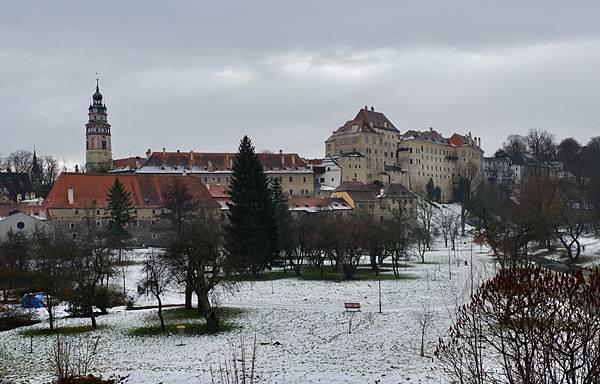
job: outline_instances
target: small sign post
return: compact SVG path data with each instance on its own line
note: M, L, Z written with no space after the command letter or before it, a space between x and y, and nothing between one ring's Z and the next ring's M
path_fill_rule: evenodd
M185 325L177 325L177 333L178 337L181 341L181 343L179 344L176 345L178 346L184 346L183 341L185 334Z
M360 310L360 303L356 303L348 302L349 303L344 303L344 305L346 312L350 312L351 316L349 322L349 327L348 334L352 334L351 333L352 320L356 313L361 311Z

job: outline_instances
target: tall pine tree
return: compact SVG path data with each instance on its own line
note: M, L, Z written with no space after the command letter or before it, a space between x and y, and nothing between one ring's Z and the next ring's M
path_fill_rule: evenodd
M228 258L227 263L228 268L239 271L250 271L254 274L265 269L269 269L278 254L277 229L274 206L269 186L269 182L249 137L245 135L241 142L233 164L232 175L229 188L230 198L228 218L229 222L226 227L225 246Z
M286 196L283 192L281 178L275 177L271 184L271 195L274 206L275 217L277 230L277 239L280 252L283 250L288 248L293 245L291 241L292 224L293 220L289 210L288 200ZM283 260L284 270L285 272L285 257Z
M135 220L135 214L131 200L131 196L129 192L125 190L123 184L116 177L114 183L110 188L107 195L107 207L105 210L105 218L109 220L107 231L108 240L112 246L119 249L120 254L126 240L130 239L131 236L126 227Z

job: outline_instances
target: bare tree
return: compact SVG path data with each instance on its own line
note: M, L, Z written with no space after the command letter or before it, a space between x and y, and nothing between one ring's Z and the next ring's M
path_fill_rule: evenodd
M54 329L55 325L55 308L63 301L69 298L72 292L73 286L73 272L69 264L75 253L75 244L66 236L59 232L55 233L49 233L42 231L36 231L33 236L31 242L31 268L30 285L33 289L44 293L45 297L43 304L48 314L49 325L50 329Z
M33 162L33 153L29 151L25 150L17 150L9 155L6 159L6 163L10 169L14 172L21 173L30 173L32 168Z
M147 256L143 263L141 284L145 289L149 290L158 302L158 315L160 322L161 331L165 331L165 323L162 312L163 308L162 297L171 284L172 278L169 267L164 258L160 257L153 252Z
M551 161L555 159L557 150L555 140L553 135L545 130L539 130L534 128L529 130L525 138L525 140L529 153L537 159L541 161Z
M508 136L507 141L502 144L502 150L506 153L508 157L512 157L516 155L527 154L527 146L526 139L521 135L513 134Z
M419 327L421 337L420 350L420 356L423 357L425 356L425 339L428 329L434 321L435 317L435 311L432 310L428 304L423 304L421 309L413 313L413 317Z
M219 320L209 298L209 294L215 286L230 282L234 271L225 267L225 255L223 251L223 235L221 227L213 216L197 214L183 227L181 238L170 243L165 255L165 260L170 266L172 272L179 284L191 284L192 290L196 292L198 303L198 309L206 319L208 332L215 332L219 330Z
M422 199L421 198L417 204L417 221L416 225L418 229L419 234L425 242L427 249L430 250L431 248L431 242L433 241L435 232L434 212L435 206L430 202Z

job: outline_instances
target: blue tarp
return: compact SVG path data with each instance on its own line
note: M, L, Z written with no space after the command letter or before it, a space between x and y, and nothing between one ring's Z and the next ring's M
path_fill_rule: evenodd
M22 308L42 308L44 307L43 303L45 299L45 295L42 293L39 293L35 294L27 294L23 296L21 300L21 304Z

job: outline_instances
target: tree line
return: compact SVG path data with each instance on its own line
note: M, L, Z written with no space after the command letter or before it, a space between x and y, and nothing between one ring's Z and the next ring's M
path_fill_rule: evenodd
M0 172L8 172L23 173L27 174L32 182L36 195L40 197L46 197L60 173L58 162L52 155L46 155L39 157L30 151L24 150L17 150L4 157L0 156Z

